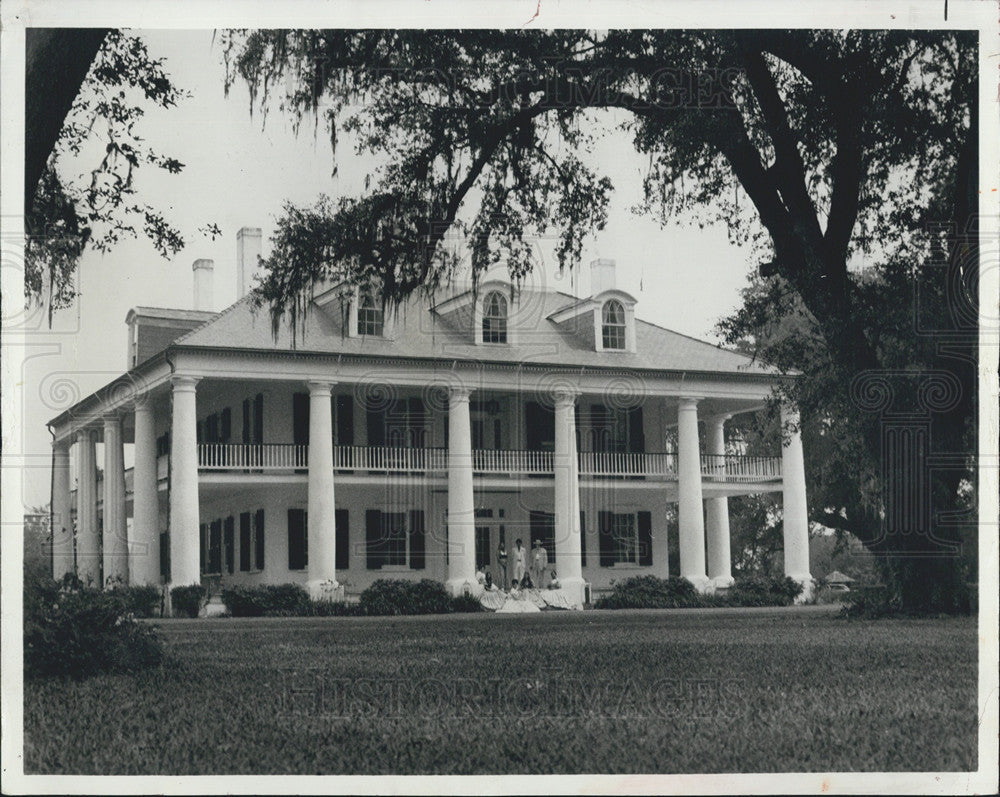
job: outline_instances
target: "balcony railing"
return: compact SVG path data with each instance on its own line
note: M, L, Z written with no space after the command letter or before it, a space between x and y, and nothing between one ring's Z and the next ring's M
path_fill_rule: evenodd
M295 444L198 444L199 469L213 471L293 471L308 469L308 446ZM448 466L447 449L362 446L333 446L334 469L341 472L444 473ZM579 476L598 477L643 477L668 480L677 478L677 455L672 453L580 452L579 459ZM553 475L556 460L552 451L518 450L473 450L473 472L479 474L502 475ZM781 475L781 458L726 455L702 455L701 460L702 477L715 481L740 482L760 482L779 479Z
M702 477L716 481L735 482L759 482L781 479L781 459L777 457L747 456L737 455L702 455L701 460Z

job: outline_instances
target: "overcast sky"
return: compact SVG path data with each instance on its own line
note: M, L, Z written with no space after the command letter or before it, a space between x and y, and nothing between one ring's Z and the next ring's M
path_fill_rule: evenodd
M222 309L236 300L235 232L244 225L263 228L265 253L283 202L312 203L322 192L334 197L352 193L362 182L367 165L342 146L338 147L339 174L332 179L330 142L323 130L314 138L311 125L295 137L289 120L274 112L265 121L249 115L247 94L239 83L228 99L224 97L221 49L210 31L143 31L152 58L162 58L176 84L193 95L171 110L150 109L138 128L152 150L178 158L186 167L178 176L147 167L140 170L137 183L141 198L157 207L184 233L189 245L173 260L163 260L145 239L124 242L107 255L87 252L80 265L78 280L80 297L73 308L58 313L52 331L44 328L30 339L24 367L25 395L24 423L26 460L23 500L26 506L48 503L50 447L46 421L123 372L126 359L126 313L133 306L192 307L192 262L201 257L215 260L215 309ZM545 241L537 246L542 266L536 278L548 285L577 295L589 295L588 265L595 256L617 260L618 285L638 297L637 314L642 318L686 334L717 342L712 329L718 320L734 310L753 263L750 253L728 243L726 229L680 224L664 228L629 211L641 198L641 178L646 160L634 153L628 139L621 132L602 139L594 153L594 165L616 185L607 228L588 241L581 270L560 278ZM196 232L208 222L217 222L224 235L213 243ZM66 176L94 169L94 162L66 163L61 166Z

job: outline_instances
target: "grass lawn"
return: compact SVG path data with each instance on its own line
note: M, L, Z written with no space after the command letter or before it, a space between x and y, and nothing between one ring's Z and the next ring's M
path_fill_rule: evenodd
M145 774L299 773L303 774L648 773L819 771L967 770L976 768L976 619L844 621L820 607L779 610L588 612L391 618L218 619L162 622L170 660L162 668L131 676L104 676L78 683L54 681L25 685L25 772L30 773Z

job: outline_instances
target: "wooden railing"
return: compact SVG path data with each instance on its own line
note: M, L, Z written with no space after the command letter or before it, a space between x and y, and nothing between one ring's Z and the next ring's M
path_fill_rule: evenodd
M308 469L308 446L295 444L198 444L198 468L205 470L295 471ZM442 448L417 448L362 446L333 446L334 469L338 471L423 473L444 473L448 466L448 451ZM677 455L672 453L580 452L579 457L579 475L597 477L647 477L665 479L677 479ZM480 474L529 475L552 475L555 468L555 457L552 451L518 450L473 450L473 472ZM703 478L719 481L740 482L770 481L781 478L781 460L776 457L701 455L701 471Z
M642 476L676 478L676 455L668 453L582 452L579 455L579 475L584 476Z
M749 456L734 455L701 455L701 468L703 477L718 481L737 482L751 482L776 480L781 478L781 459L777 457Z

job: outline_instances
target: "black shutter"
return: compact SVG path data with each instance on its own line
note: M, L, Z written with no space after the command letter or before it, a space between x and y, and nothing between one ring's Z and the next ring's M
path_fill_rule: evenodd
M350 555L349 514L349 509L335 509L335 549L336 569L341 570L349 569Z
M304 570L307 565L307 545L306 514L304 510L299 508L289 508L287 513L288 519L287 533L288 537L288 570Z
M643 410L642 406L635 406L628 409L628 451L634 453L641 453L645 452L643 422Z
M297 445L309 445L310 406L310 398L308 393L294 393L292 410L293 418L293 443Z
M206 524L199 524L199 561L200 573L206 573Z
M354 445L353 423L353 396L349 394L336 395L336 424L335 431L337 444L343 446L350 446Z
M218 519L211 522L209 530L209 545L208 564L209 572L215 574L221 574L222 570L222 520Z
M259 443L264 443L264 398L263 394L257 394L253 403L253 432L254 442Z
M255 542L255 569L263 571L265 564L265 552L264 509L259 509L256 513L256 522L257 532Z
M240 572L248 572L251 570L251 515L248 511L240 514Z
M421 570L425 568L425 533L424 514L423 510L411 510L410 515L410 568Z
M580 511L580 539L581 561L581 567L587 567L586 544L586 536L585 515L585 511Z
M368 446L385 446L386 431L386 427L385 423L386 413L382 411L369 409L366 413L367 419Z
M235 564L235 520L233 516L229 516L225 519L224 526L224 542L225 564L226 572L230 574L234 574Z
M207 442L213 443L217 443L221 442L220 415L219 413L212 413L207 420Z
M242 404L242 443L245 444L252 442L252 403L250 399L245 399Z
M384 560L385 537L383 533L383 517L381 511L368 509L366 513L366 567L370 570L380 569Z
M407 420L408 432L408 444L415 448L420 448L424 447L425 439L425 413L423 401L420 397L411 397L408 401L408 416Z
M637 513L639 556L639 565L651 566L653 564L652 547L651 512L647 511L641 511Z
M613 566L615 562L615 541L613 536L614 522L614 518L613 513L604 511L598 511L598 522L600 557L600 566L605 567Z
M170 537L169 532L162 532L159 537L160 543L160 573L166 583L170 583L171 572L170 569Z

